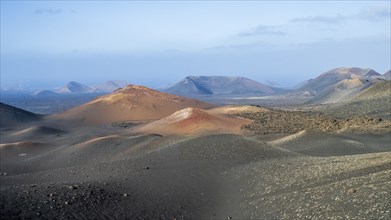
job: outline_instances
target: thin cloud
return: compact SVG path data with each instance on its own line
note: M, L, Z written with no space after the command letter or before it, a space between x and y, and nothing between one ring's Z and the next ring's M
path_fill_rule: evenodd
M240 49L253 49L259 47L270 47L271 45L261 41L260 42L256 42L244 44L225 44L212 47L205 48L202 50L223 50Z
M388 7L378 7L376 8L370 8L363 10L359 13L358 13L357 17L364 20L373 21L379 21L385 19L391 19L391 9Z
M296 22L313 23L323 23L334 24L339 23L345 19L346 18L340 15L335 15L337 16L316 16L300 17L292 19L291 22Z
M256 27L247 32L243 32L238 35L241 37L245 37L263 35L278 35L283 36L281 35L286 35L286 33L277 29L280 27L276 26L272 26L260 25Z
M72 10L66 10L59 8L39 8L34 11L35 13L40 15L47 14L56 15L64 13L75 13L75 10L71 9Z

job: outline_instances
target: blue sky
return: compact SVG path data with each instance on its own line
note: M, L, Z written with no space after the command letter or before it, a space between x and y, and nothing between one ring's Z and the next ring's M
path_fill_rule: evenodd
M73 80L88 84L94 84L113 79L119 79L156 88L173 84L188 75L236 75L248 77L261 82L272 81L284 85L293 85L335 67L350 66L372 68L381 73L390 69L391 50L390 35L390 1L226 1L200 2L158 1L146 2L138 1L1 1L1 88L10 88L20 85L32 88L52 88Z

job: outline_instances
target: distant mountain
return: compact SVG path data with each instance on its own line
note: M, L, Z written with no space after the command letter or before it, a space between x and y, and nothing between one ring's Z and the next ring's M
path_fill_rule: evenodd
M114 80L112 81L108 81L102 84L97 85L93 86L90 87L92 87L94 92L105 92L110 93L117 89L123 88L130 84L124 81Z
M389 80L391 80L391 70L389 70L389 71L383 74L384 79Z
M17 125L28 122L39 120L41 119L41 116L37 114L12 106L5 104L0 102L0 127L8 127Z
M63 87L57 90L56 92L59 93L88 93L93 92L94 89L86 85L78 83L79 82L71 81Z
M267 80L267 81L264 82L264 85L271 87L277 87L281 86L279 83Z
M310 80L306 80L302 82L301 82L298 84L293 86L292 89L297 89L303 87L305 85L306 85L314 79L308 79Z
M353 98L359 94L364 90L373 84L373 83L382 75L371 69L351 68L342 67L330 70L320 75L314 79L309 81L296 90L296 93L303 95L313 97L307 102L312 103L333 103L343 101L347 101Z
M163 91L173 94L188 96L207 95L220 95L243 94L272 94L282 90L281 89L273 88L262 84L253 80L246 78L242 77L220 76L188 76L173 86L166 89Z
M47 90L40 90L32 94L35 96L53 96L58 95L57 93Z
M104 95L96 98L92 101L59 114L49 116L49 118L76 122L86 124L104 124L122 121L130 121L151 120L160 119L184 108L190 107L194 107L203 109L213 107L211 104L193 99L178 96L161 92L142 86L130 85L126 87L115 91L111 94Z

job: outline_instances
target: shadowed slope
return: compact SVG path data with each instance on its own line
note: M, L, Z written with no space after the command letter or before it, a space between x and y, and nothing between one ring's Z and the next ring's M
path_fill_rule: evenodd
M24 137L24 138L37 136L39 137L47 135L59 135L65 133L65 131L58 129L50 127L44 126L33 126L26 129L12 133L11 135L13 136L20 137L20 138Z
M15 126L23 123L40 120L41 116L37 114L20 109L0 102L0 127L4 127Z

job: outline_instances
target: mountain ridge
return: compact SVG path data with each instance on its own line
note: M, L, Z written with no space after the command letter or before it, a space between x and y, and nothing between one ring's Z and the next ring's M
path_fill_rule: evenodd
M90 87L84 84L79 83L75 81L71 81L64 86L56 90L57 93L88 93L93 91L93 88Z
M308 95L311 97L306 103L318 104L335 103L335 102L346 101L350 100L356 96L375 83L374 82L383 76L372 69L366 68L367 69L362 68L352 67L342 67L338 68L332 69L321 74L314 79L310 80L299 88L295 90L296 94L303 94Z
M246 94L274 94L282 90L268 86L248 78L236 76L188 76L183 79L174 85L169 88L162 90L169 93L187 96L208 95L223 95Z

